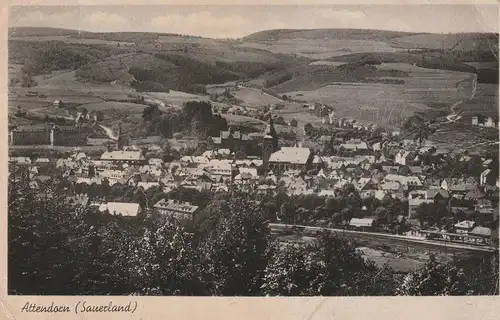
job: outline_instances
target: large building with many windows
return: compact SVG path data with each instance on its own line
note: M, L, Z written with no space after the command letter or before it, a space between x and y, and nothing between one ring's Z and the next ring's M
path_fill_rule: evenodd
M51 141L51 127L44 125L32 125L30 126L19 126L13 129L10 133L10 138L9 140L12 145L50 145Z
M269 165L269 169L273 170L275 172L284 172L290 170L299 170L303 171L312 169L313 154L309 148L291 147L283 147L277 151L271 154L268 161Z
M86 145L88 132L79 128L68 126L59 126L42 124L44 125L39 125L19 126L13 129L10 133L10 144L15 145L39 145L62 146L73 146Z
M171 217L180 221L184 223L189 226L192 226L202 218L199 214L200 212L200 208L187 202L182 202L174 200L170 200L162 199L154 205L154 209L158 214Z

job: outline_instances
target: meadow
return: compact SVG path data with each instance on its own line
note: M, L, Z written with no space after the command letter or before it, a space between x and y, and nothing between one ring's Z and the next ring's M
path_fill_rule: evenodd
M232 91L231 94L237 99L243 101L243 105L254 108L257 108L269 105L272 106L278 104L284 104L283 100L277 98L265 93L258 89L252 88L243 87L239 87L237 91Z
M261 49L276 53L288 54L292 54L314 59L323 59L355 53L378 52L396 52L404 50L402 49L393 47L385 41L367 40L341 39L298 39L280 39L276 41L244 42L238 47Z
M141 113L146 106L141 104L110 101L105 102L91 103L81 105L82 108L86 108L89 111L99 111L106 112L112 109L117 109L126 111L130 113Z
M352 117L359 120L373 122L388 127L397 127L408 117L417 112L425 112L437 104L444 106L450 105L456 102L468 98L470 94L470 83L464 83L465 90L457 90L457 84L471 78L471 74L459 72L431 69L426 69L407 64L391 63L385 63L376 67L382 70L396 70L403 71L409 75L401 79L405 84L363 83L335 83L310 91L295 91L284 93L291 97L326 104L333 107L336 111L337 117Z
M72 44L99 45L107 45L116 47L119 46L132 46L136 43L130 42L118 41L108 40L89 38L82 38L73 36L65 35L57 35L53 36L23 36L19 37L15 36L9 38L9 40L18 41L40 42L53 41L59 41Z

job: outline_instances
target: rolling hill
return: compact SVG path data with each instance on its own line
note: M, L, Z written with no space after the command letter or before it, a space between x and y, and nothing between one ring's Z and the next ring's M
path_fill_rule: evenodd
M338 114L397 128L402 120L416 112L448 112L449 104L465 99L476 75L478 84L498 84L498 59L497 54L498 34L438 34L346 29L280 30L261 31L236 40L221 40L164 33L137 32L99 33L62 29L40 28L9 28L9 73L11 78L29 74L39 83L35 90L41 90L52 98L58 98L76 103L97 97L101 100L126 102L128 97L137 95L135 91L168 104L178 105L191 100L209 100L206 90L206 85L217 85L235 89L233 96L254 108L278 103L270 97L284 94L291 98L278 113L289 119L298 118L320 124L321 119L307 113L299 106L303 102L325 103L334 107ZM255 89L233 88L240 81L255 85ZM485 94L478 90L477 106ZM458 90L459 83L465 84L467 91ZM19 88L23 98L24 92L28 88Z
M54 29L54 34L50 33L50 28L17 28L9 32L16 37L9 39L9 63L22 64L28 72L36 75L64 69L75 70L75 75L83 80L97 83L114 82L130 85L138 91L166 91L170 89L195 93L204 93L203 85L238 80L247 80L273 70L284 70L288 67L308 63L308 59L303 59L253 48L242 48L235 46L232 42L188 36L153 33L98 33L78 32L74 30ZM128 41L134 45L120 45L117 41ZM86 40L78 44L75 39ZM115 41L109 43L101 41Z
M377 30L333 29L289 30L278 29L258 32L242 38L239 45L243 47L259 48L278 53L294 54L315 59L324 59L349 54L373 52L399 52L409 50L428 50L481 51L498 51L498 34L483 33L436 34L400 32Z
M294 91L315 90L328 85L339 82L347 82L351 83L366 82L391 83L387 78L403 78L409 75L403 71L397 70L380 70L371 65L352 63L336 66L319 65L295 68L290 72L283 74L274 74L264 77L266 86L275 92L280 93ZM401 83L405 80L398 79L397 83Z
M79 30L66 29L60 28L38 27L13 27L8 29L8 38L15 37L20 37L41 36L58 36L77 35Z
M274 41L285 39L334 39L379 40L388 40L393 38L416 35L416 33L392 31L357 29L277 29L273 30L267 30L254 33L240 39L245 42Z

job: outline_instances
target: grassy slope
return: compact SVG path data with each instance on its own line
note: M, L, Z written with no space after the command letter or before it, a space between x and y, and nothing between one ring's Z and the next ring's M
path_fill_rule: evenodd
M370 82L369 78L392 77L407 77L407 74L403 71L379 70L372 66L359 65L355 63L345 64L346 65L334 66L321 65L311 66L303 66L295 68L287 72L290 76L290 80L286 77L280 81L270 87L271 90L280 93L292 91L314 90L336 82ZM268 74L262 78L266 81L276 79L280 74Z
M406 49L411 48L443 49L472 50L479 50L490 49L492 45L498 46L498 34L488 33L469 33L447 34L415 33L378 30L340 29L323 29L297 30L278 29L257 32L240 39L245 42L269 42L287 39L332 39L355 40L370 40L385 41L397 47Z
M121 46L101 44L79 44L60 41L56 42L11 40L9 44L9 58L11 63L24 64L28 61L37 66L44 66L34 73L66 69L76 70L77 77L97 83L117 81L121 83L130 84L134 78L140 82L133 87L140 91L151 89L163 91L168 89L185 90L198 90L188 87L194 84L210 84L256 77L270 70L284 69L297 64L304 64L308 61L257 49L236 47L233 42L195 37L152 33L83 33L79 37L119 41L135 41L137 46ZM17 39L21 37L51 36L49 28L32 28L18 29L15 34ZM53 35L75 35L71 31L55 29ZM57 53L56 58L54 54L42 54L48 50L41 47ZM68 64L67 57L75 60ZM76 51L79 55L75 56Z
M461 38L451 36L440 42L441 35L403 33L399 32L331 29L322 30L275 30L259 32L245 37L240 41L223 41L193 37L186 37L166 34L118 33L95 34L85 33L86 38L93 37L106 40L138 42L137 48L119 48L102 45L88 45L66 44L70 51L80 51L96 59L86 66L96 74L105 76L107 81L127 73L127 69L120 60L125 59L129 66L136 66L145 70L156 70L166 75L166 83L177 82L181 79L195 80L193 76L200 73L218 72L230 79L236 77L241 79L252 78L262 81L289 74L291 78L274 84L271 88L278 92L319 89L333 82L362 82L369 78L392 76L404 78L408 76L403 72L396 74L390 70L368 68L360 64L367 58L361 54L344 55L329 60L347 62L347 65L338 67L328 66L310 66L310 59L274 53L261 49L238 46L241 41L266 43L266 46L273 46L281 40L288 41L287 45L308 41L319 45L324 38L351 41L378 41L387 45L404 49L422 47L433 49L442 45L446 50L455 47L458 63L448 66L441 64L434 68L454 68L458 65L462 68L461 62L477 61L463 50L476 49L483 50L485 42L490 46L499 42L493 35L461 35ZM30 42L20 43L11 40L9 47L9 59L13 62L19 62L37 50L39 44ZM376 53L382 62L418 63L420 55L404 52ZM39 35L65 35L76 36L71 31L55 29L53 34L46 28L41 30ZM361 85L349 94L354 94L367 89ZM24 30L26 36L36 35L33 30ZM387 110L394 109L398 110L399 106L388 105ZM154 57L158 53L166 54L167 58ZM405 92L406 97L421 94ZM432 61L434 53L430 52L427 59ZM363 104L363 97L359 97L359 104ZM168 56L178 57L173 62ZM370 99L377 100L375 93ZM17 37L22 30L16 30ZM99 87L104 84L94 84ZM468 68L472 67L464 64ZM382 115L387 118L387 114Z
M9 38L14 36L18 37L25 36L58 36L77 35L78 31L77 30L58 28L36 27L14 27L12 28L8 28L8 36Z
M265 41L273 41L281 39L295 39L299 38L304 39L320 39L324 38L333 39L345 39L368 40L384 40L411 35L416 35L416 33L376 30L346 29L276 29L274 30L267 30L254 33L242 38L242 41L254 42Z
M425 34L411 35L394 38L391 41L395 46L405 48L405 49L412 48L443 49L452 49L465 51L472 50L488 50L493 46L498 46L498 35L487 33L460 33L456 34Z

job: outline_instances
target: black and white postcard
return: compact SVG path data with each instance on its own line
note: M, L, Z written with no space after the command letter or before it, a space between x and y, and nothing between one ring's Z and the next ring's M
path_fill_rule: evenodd
M232 310L233 318L263 318L267 309L258 306L260 300L274 310L272 318L313 319L321 304L330 296L336 305L347 304L353 313L363 311L364 297L386 297L379 311L399 305L402 318L405 304L414 303L413 316L445 301L452 311L439 310L439 319L457 319L472 312L453 300L393 300L390 296L497 296L499 292L499 32L499 13L497 4L460 3L436 4L315 4L311 3L181 4L120 4L116 1L51 5L18 2L6 7L5 82L5 172L0 175L5 192L5 300L5 314L15 319L38 317L128 317L148 319L157 316L146 307L151 295L168 320L169 297L183 297L182 308L199 310L179 313L175 317L215 317L197 306L202 297L240 297L246 306ZM303 308L288 306L285 301L305 302ZM303 296L318 300L280 299Z

